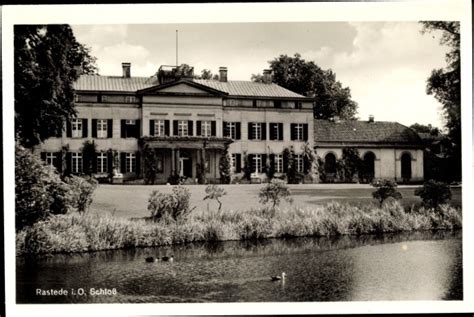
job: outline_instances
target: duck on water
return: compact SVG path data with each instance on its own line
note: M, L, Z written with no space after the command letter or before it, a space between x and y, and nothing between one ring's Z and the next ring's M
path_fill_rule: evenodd
M282 272L281 276L272 276L270 277L271 281L276 281L285 280L286 274L285 272Z
M173 262L173 255L169 256L164 256L160 258L158 257L154 258L156 257L150 256L145 258L145 261L150 263L152 262L156 262L162 260L160 261L169 262Z

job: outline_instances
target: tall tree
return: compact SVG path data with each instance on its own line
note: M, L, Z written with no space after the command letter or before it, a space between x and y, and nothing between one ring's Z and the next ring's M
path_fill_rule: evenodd
M315 103L314 112L314 117L320 119L327 119L334 116L338 116L342 119L353 119L357 111L357 103L351 99L350 88L342 86L340 82L336 80L336 75L331 69L325 70L322 69L312 61L305 61L300 54L296 53L293 58L287 55L281 55L269 62L273 75L273 82L290 90L308 97L314 98ZM254 74L251 79L256 82L264 82L263 76L259 74Z
M429 134L434 136L438 136L440 133L439 129L436 127L434 127L430 124L426 125L415 123L409 127L418 133L429 133Z
M16 137L21 144L27 147L35 146L50 137L61 134L63 123L76 115L73 103L73 84L81 74L96 74L95 58L90 55L88 48L77 42L69 25L16 25L14 29L14 49L15 121Z
M443 106L444 115L449 138L453 145L449 152L452 159L452 169L453 175L456 179L460 179L461 175L461 80L460 31L460 23L451 21L430 21L428 22L420 22L422 25L422 33L437 31L441 32L440 44L449 46L450 50L446 55L446 67L432 70L431 74L427 81L427 93L434 96Z

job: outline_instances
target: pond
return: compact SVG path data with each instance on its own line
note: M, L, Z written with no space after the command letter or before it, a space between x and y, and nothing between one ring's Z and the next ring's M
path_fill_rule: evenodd
M403 300L463 300L462 257L462 233L458 232L423 232L356 237L276 239L255 242L237 241L210 244L206 243L141 249L109 251L72 255L54 255L39 257L17 257L17 303L123 303L214 302L260 302ZM145 257L174 255L174 261L147 263ZM280 275L283 271L287 274L284 281L270 281L270 275Z

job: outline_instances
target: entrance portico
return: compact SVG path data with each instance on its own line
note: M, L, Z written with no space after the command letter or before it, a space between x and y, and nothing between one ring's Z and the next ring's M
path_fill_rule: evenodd
M218 162L227 145L232 142L230 138L223 138L211 137L207 138L199 137L185 137L166 136L162 137L142 137L142 148L147 147L155 151L158 156L162 168L157 171L157 183L166 183L169 177L173 175L194 181L199 177L200 173L204 173L205 176L211 183L219 178Z

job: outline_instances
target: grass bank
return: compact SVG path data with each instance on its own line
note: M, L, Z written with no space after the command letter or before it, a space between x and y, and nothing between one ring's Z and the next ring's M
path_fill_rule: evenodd
M83 215L75 213L54 216L25 229L17 233L16 240L17 255L28 254L62 253L83 252L125 248L158 246L203 241L220 241L309 236L329 236L375 234L422 230L450 230L462 228L461 209L445 205L440 207L438 211L421 208L417 210L406 209L396 201L386 203L381 207L371 203L357 205L333 202L323 206L315 206L310 208L254 209L243 211L194 211L186 219L179 222L154 222L141 219L135 220L95 214Z

